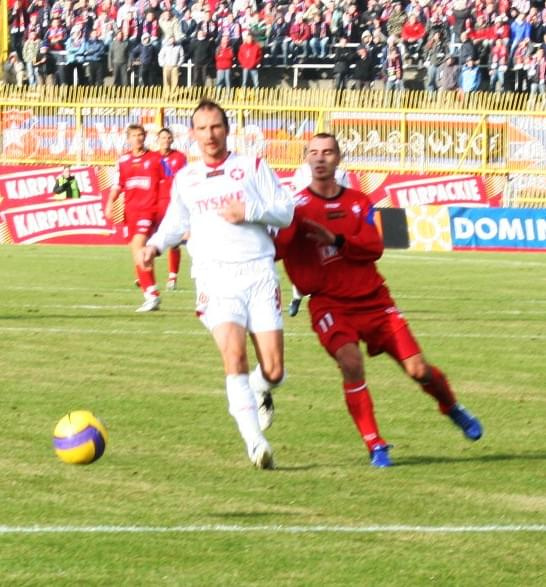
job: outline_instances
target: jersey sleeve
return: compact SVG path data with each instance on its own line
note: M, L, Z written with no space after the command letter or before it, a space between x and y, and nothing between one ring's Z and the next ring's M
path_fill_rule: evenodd
M362 209L359 229L355 234L349 235L344 234L345 241L339 249L339 253L347 259L358 261L375 261L381 257L384 249L383 241L374 221L375 210L367 198L362 201Z
M304 163L299 167L297 168L292 178L292 183L294 187L294 191L298 192L304 189L311 183L312 177L311 173L311 169L308 163Z
M190 213L182 198L185 188L185 175L181 172L175 176L171 190L171 199L165 215L157 230L147 242L147 245L153 246L161 253L168 247L179 245L182 239L184 234L188 232L190 227Z
M293 198L288 191L283 189L277 177L274 173L264 161L260 160L258 164L255 177L256 185L255 194L245 202L246 206L245 213L245 220L249 222L256 222L271 226L280 227L288 226L292 220L294 212L294 203Z

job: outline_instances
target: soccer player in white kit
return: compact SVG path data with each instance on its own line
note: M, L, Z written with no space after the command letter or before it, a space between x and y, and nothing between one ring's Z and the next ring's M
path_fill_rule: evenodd
M277 177L263 160L230 152L227 148L228 120L224 110L214 102L204 99L196 108L191 118L192 134L202 152L202 159L189 164L177 173L174 180L168 210L156 233L149 239L141 257L144 267L168 247L179 242L184 234L189 234L187 248L192 260L192 273L196 286L196 311L203 323L211 332L222 357L226 379L226 389L230 413L236 421L251 461L259 469L273 469L273 451L262 433L271 423L272 415L271 390L282 381L284 374L283 337L279 281L274 262L275 248L267 227L284 227L290 225L294 212L294 198L282 189ZM250 375L246 346L247 332L251 337L259 362Z
M312 180L312 173L311 168L308 162L304 162L295 172L292 178L291 187L294 194L298 193L302 190L309 186ZM303 296L293 284L292 289L292 298L288 308L289 315L293 317L297 315ZM349 188L351 184L349 177L346 171L338 167L335 171L335 180L338 185Z

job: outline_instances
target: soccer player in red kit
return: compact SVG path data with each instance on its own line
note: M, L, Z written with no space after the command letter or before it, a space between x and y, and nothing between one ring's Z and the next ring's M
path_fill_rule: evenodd
M159 192L158 215L159 223L163 218L169 205L171 188L174 177L177 172L187 164L187 157L180 151L172 149L174 138L171 130L167 128L162 128L158 134L159 152L161 156L165 177L161 182ZM181 253L179 245L169 248L167 256L168 275L167 286L167 290L176 290L177 278L180 266Z
M383 242L373 222L374 210L368 198L361 192L343 187L336 183L335 172L340 160L340 148L333 134L319 133L309 143L307 159L312 171L312 182L296 196L296 209L293 222L289 228L281 230L277 236L277 256L283 259L289 278L303 294L310 295L309 308L313 328L326 351L335 359L341 371L347 408L369 451L372 466L387 467L392 464L389 453L390 447L380 434L375 418L372 399L365 379L363 356L358 344L363 340L371 357L386 351L437 403L441 413L448 416L470 440L477 440L483 435L480 421L458 403L446 378L440 369L427 363L405 319L396 306L375 263L383 254Z
M127 140L131 150L119 159L117 167L118 177L111 189L105 209L105 217L112 220L114 203L121 193L125 193L125 224L126 238L131 250L139 283L144 295L144 303L135 311L146 312L159 310L160 300L153 265L143 269L138 263L139 252L158 225L158 207L160 183L165 177L160 154L149 150L145 147L146 132L142 125L130 124L127 130Z

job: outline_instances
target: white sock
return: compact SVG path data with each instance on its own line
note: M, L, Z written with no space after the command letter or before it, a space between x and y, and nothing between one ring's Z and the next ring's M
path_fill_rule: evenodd
M277 383L273 383L265 379L260 364L258 363L254 370L250 373L249 378L249 384L252 390L256 394L262 394L265 392L270 391L282 384L284 382L285 376Z
M250 451L257 442L265 440L259 425L256 400L253 392L249 385L249 378L248 374L226 375L226 389L229 407L229 412L236 421L241 435Z
M302 299L303 297L302 295L296 287L296 286L293 285L292 288L292 299Z

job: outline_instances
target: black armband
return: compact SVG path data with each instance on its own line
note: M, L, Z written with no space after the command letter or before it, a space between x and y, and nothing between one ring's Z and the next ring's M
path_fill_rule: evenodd
M334 246L336 246L339 250L344 244L346 239L345 238L342 234L337 234L335 235Z

